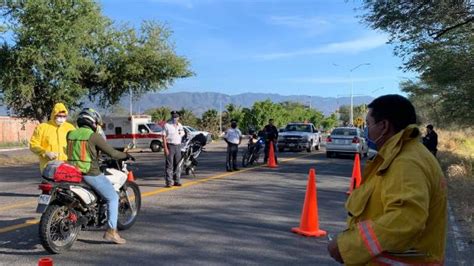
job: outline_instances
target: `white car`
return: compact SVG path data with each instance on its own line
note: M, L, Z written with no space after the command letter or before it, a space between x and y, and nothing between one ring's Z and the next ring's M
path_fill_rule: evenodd
M352 154L359 153L362 159L362 156L367 157L369 150L366 140L365 140L363 131L361 129L353 127L339 127L334 129L331 134L327 137L326 144L326 153L328 158L334 157L340 154Z
M206 137L207 141L207 143L210 143L212 140L212 134L210 132L204 131L200 131L194 128L189 126L184 126L183 124L183 128L185 129L187 135L192 137L193 136L200 134L202 134Z

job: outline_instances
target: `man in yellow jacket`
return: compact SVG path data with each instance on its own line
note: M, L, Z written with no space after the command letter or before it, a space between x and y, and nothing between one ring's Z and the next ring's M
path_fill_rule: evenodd
M36 127L30 140L30 150L39 156L40 162L40 170L42 173L47 163L52 160L58 160L67 161L67 153L66 148L67 144L66 137L67 133L75 128L70 122L66 122L68 111L63 103L56 103L53 109L49 121L42 123Z
M368 139L378 151L377 155L367 163L363 173L362 185L351 194L346 203L348 214L348 228L328 244L328 251L335 260L346 265L443 265L444 260L447 225L447 204L446 183L441 169L436 159L420 142L420 132L416 125L416 116L414 106L405 98L398 95L386 95L378 98L368 105L369 111L366 119L367 125Z

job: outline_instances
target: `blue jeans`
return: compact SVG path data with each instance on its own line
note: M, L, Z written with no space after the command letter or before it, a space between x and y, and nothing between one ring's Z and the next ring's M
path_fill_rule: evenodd
M110 229L117 229L118 211L118 207L119 197L112 184L105 176L106 175L102 174L97 176L85 176L83 177L86 183L93 187L101 196L101 197L105 199L107 203L108 217L108 225Z

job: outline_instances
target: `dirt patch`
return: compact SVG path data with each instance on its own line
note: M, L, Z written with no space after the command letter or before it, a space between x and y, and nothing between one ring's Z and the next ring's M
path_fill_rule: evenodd
M0 154L0 167L5 167L21 165L25 165L35 163L39 163L39 161L38 156L37 156L33 154L27 154L19 156L19 155L13 155Z

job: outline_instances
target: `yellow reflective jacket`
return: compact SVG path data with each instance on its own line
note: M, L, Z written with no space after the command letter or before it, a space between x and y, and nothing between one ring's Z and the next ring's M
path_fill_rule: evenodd
M353 191L345 204L348 211L348 228L337 236L339 250L346 265L399 265L408 264L443 265L447 227L447 201L446 182L441 169L437 160L419 141L419 129L414 125L410 125L387 141L373 160L369 160L364 168L362 184L359 188Z
M67 153L66 148L67 144L66 137L67 133L76 128L71 123L65 122L60 126L56 125L55 120L55 116L61 112L69 113L63 103L56 103L53 109L49 121L42 123L36 127L30 140L30 150L39 156L40 160L40 168L41 173L49 160L45 155L46 152L54 152L58 154L57 160L67 161Z

